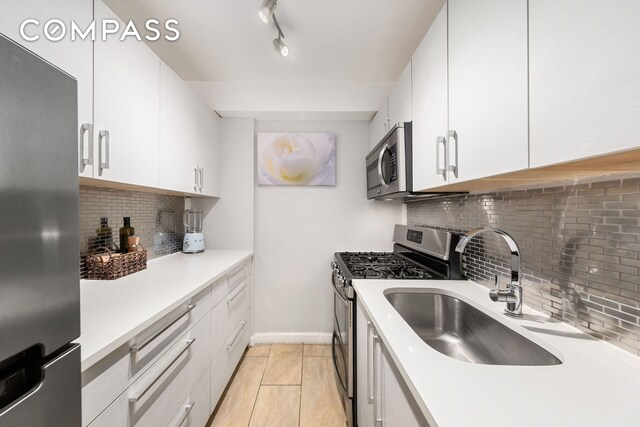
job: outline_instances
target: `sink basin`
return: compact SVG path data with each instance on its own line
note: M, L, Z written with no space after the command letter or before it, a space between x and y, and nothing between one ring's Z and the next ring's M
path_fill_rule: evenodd
M455 297L434 293L400 292L392 292L385 295L390 303L422 340L434 349L443 354L462 361L478 364L531 366L558 365L562 363L558 358L543 348L469 304Z

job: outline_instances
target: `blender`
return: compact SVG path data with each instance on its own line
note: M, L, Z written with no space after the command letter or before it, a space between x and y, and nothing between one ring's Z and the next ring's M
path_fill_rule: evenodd
M203 211L200 209L188 209L184 211L183 220L185 228L185 233L183 241L183 253L200 253L205 251L205 237L202 231Z

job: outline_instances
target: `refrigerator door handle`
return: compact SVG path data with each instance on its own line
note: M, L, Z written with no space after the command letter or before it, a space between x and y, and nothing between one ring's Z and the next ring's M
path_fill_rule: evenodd
M80 427L82 422L81 417L81 384L80 345L70 345L66 349L39 368L42 380L16 399L0 408L0 426L40 426L51 425L52 417L55 413L56 425L74 427ZM13 384L6 383L0 384L0 388L14 386Z

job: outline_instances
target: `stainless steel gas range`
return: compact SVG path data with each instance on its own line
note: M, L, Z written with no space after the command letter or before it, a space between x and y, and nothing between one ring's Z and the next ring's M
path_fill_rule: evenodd
M384 279L449 280L460 279L460 255L454 250L460 236L448 232L425 228L396 225L393 238L394 246L393 252L339 252L334 254L334 260L331 264L332 270L332 282L334 290L334 328L332 342L332 354L337 384L347 416L349 427L356 427L356 398L358 391L356 387L356 370L354 366L356 358L356 314L355 291L352 285L352 279Z

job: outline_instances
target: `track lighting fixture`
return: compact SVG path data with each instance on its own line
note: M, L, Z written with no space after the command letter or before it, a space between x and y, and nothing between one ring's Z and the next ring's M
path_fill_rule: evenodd
M289 48L286 45L282 40L280 36L272 41L275 49L280 55L284 57L288 56L289 52Z
M266 24L268 24L270 20L273 15L277 5L277 0L263 0L261 7L258 11L258 15L261 20Z
M261 20L266 24L272 19L276 27L278 32L277 37L273 40L273 44L274 48L281 56L285 57L289 55L289 50L288 46L284 43L283 39L285 37L279 24L276 17L274 12L277 5L277 0L263 0L260 8L258 11L258 15Z

